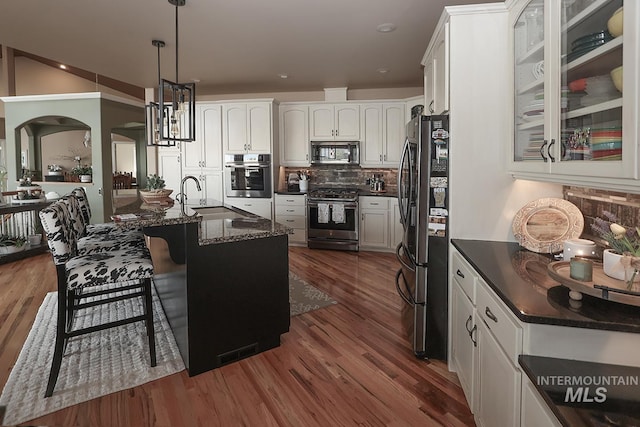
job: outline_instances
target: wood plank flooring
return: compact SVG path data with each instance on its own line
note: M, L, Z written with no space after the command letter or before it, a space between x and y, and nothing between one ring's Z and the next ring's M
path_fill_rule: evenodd
M34 420L30 425L67 426L418 426L464 426L475 425L455 374L448 372L445 362L419 360L414 357L408 340L403 334L400 322L401 299L395 294L394 275L398 267L394 254L367 252L358 253L316 250L294 247L289 250L291 271L336 299L339 304L291 318L290 332L282 336L280 347L206 373L190 378L185 371L144 385L89 401ZM0 266L0 386L4 386L45 294L55 289L55 270L49 253Z

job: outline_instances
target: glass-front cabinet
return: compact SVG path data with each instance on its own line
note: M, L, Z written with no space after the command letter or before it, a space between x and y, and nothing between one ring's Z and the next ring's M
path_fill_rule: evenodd
M638 57L638 12L640 8L635 1L611 0L531 0L516 2L511 9L514 62L514 104L513 139L510 168L512 172L551 174L570 176L583 176L589 179L608 178L638 178Z

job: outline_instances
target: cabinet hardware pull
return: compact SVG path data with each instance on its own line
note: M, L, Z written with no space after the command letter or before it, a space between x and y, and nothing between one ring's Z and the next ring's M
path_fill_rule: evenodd
M543 145L541 146L539 151L542 158L544 162L547 162L547 157L545 157L544 153L544 149L547 144L547 140L544 140Z
M472 330L469 325L472 319L472 315L469 315L469 316L466 322L465 323L465 328L469 334L470 335L472 331Z
M369 204L373 205L371 206L378 206L378 203L373 202Z
M464 274L458 269L456 272L456 275L460 276L461 278L465 278Z
M287 202L294 202L294 200L290 199L286 199Z
M289 210L285 210L288 212L295 212L295 210L287 209Z
M485 309L485 313L488 318L492 320L496 323L498 322L498 320L496 316L492 313L488 306Z
M387 155L385 155L387 154L383 155L383 161L386 161L387 159Z
M552 139L550 144L549 145L547 149L548 156L551 161L551 162L555 162L555 158L552 156L551 152L551 148L555 143L556 142L555 139Z
M469 334L469 336L472 341L474 345L474 347L477 347L477 339L474 338L474 334L477 330L477 325L474 325L472 329Z

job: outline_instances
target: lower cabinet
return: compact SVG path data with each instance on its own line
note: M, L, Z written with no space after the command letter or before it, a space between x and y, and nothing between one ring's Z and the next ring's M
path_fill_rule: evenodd
M478 401L475 417L479 426L489 427L502 426L518 426L520 422L520 406L521 372L513 366L512 362L506 355L484 320L480 319L478 323Z
M272 203L271 199L262 199L254 198L250 199L240 198L225 198L225 203L243 210L268 219L272 219Z
M359 198L360 213L359 244L362 249L389 249L389 199L385 197L371 196L363 196Z
M523 375L522 384L521 426L522 427L559 427L562 425L553 414L548 406L525 374Z
M469 299L455 279L452 282L451 305L452 303L451 320L452 324L451 329L451 361L457 374L469 406L473 413L476 407L474 390L475 384L475 378L477 370L477 335L478 333L476 323L475 308L473 304Z
M223 189L222 172L218 171L203 169L196 169L192 170L184 168L183 171L184 176L195 176L200 182L201 191L198 193L195 186L192 182L187 181L185 191L189 200L193 201L197 196L200 200L200 204L205 204L207 199L211 199L219 201L223 201Z
M307 232L306 213L306 195L295 195L275 194L275 203L276 221L293 229L294 233L289 235L289 245L306 245L307 241L306 230Z

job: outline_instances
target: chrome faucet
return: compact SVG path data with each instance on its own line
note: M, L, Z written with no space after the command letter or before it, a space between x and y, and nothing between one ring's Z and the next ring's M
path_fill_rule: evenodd
M187 197L185 191L185 184L187 180L191 179L195 181L196 185L198 191L201 191L201 187L199 181L196 177L191 175L187 175L182 179L180 187L180 192L179 194L181 197L179 201L181 205L181 212L184 216L185 214L185 203L187 199Z

